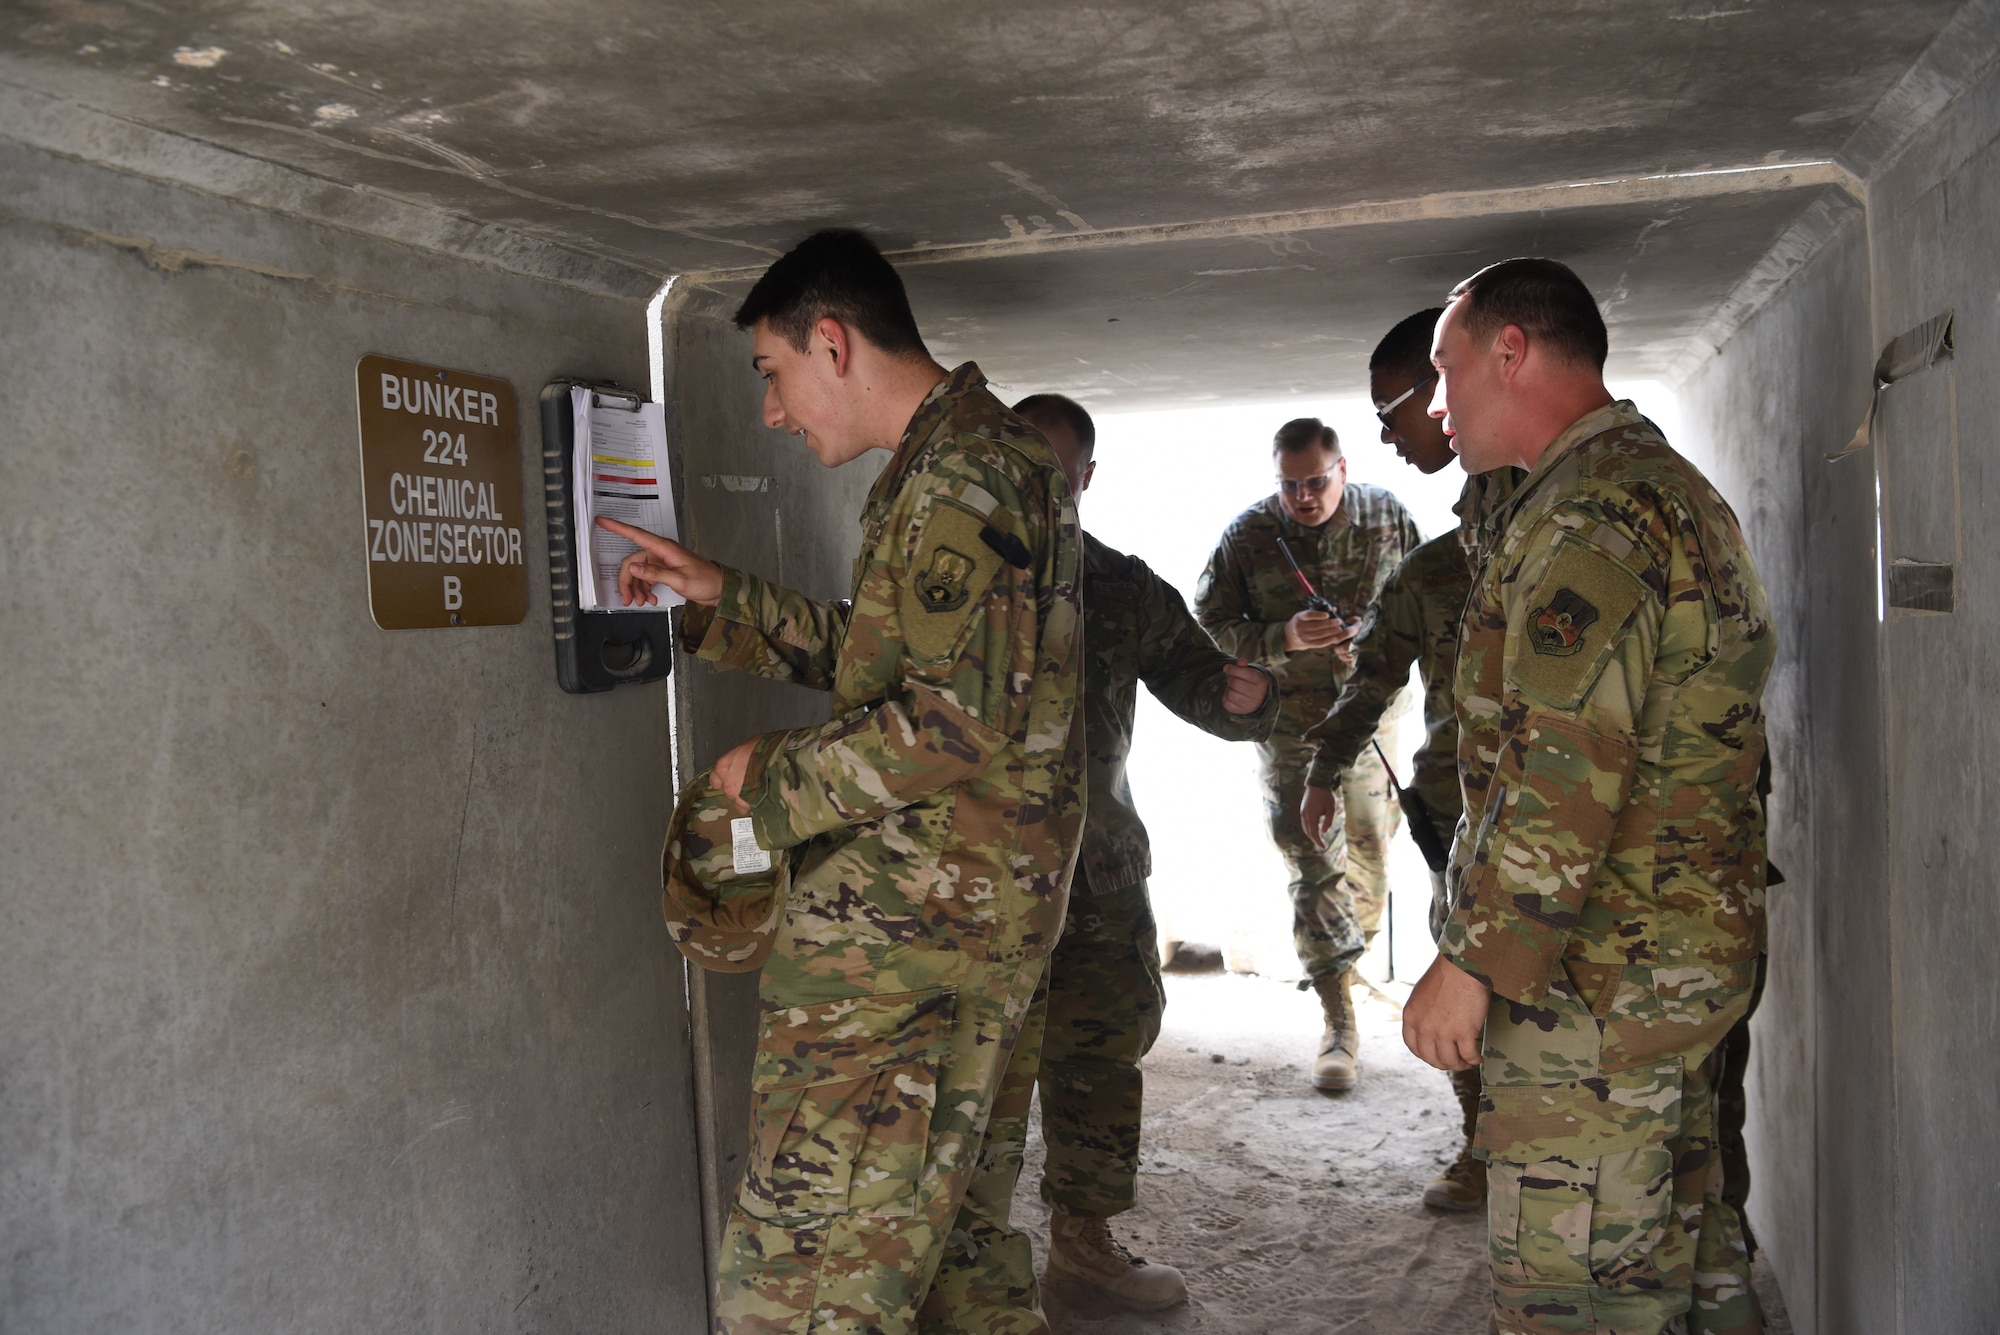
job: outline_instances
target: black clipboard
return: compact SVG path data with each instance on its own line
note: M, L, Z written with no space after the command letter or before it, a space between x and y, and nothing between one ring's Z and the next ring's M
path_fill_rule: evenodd
M608 691L618 686L643 684L668 678L673 663L674 635L671 612L583 612L578 609L577 584L587 560L588 535L577 534L572 492L574 437L572 390L586 387L603 402L625 400L635 412L646 399L636 391L616 384L564 378L549 383L540 395L552 625L558 683L565 692L578 694Z

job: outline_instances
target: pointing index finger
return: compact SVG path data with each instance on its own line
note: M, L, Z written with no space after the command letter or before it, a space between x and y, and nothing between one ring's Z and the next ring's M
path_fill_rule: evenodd
M594 519L597 525L660 557L671 560L679 549L678 544L648 530L600 515Z

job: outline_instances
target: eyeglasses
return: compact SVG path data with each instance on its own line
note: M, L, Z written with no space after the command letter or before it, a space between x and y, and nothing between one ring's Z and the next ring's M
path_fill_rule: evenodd
M1284 494L1296 496L1301 493L1317 495L1323 493L1331 483L1333 474L1331 472L1302 479L1279 479L1279 487Z
M1396 410L1421 389L1435 381L1439 374L1434 369L1430 374L1418 381L1393 400L1379 409L1376 415L1385 429L1394 430L1393 416Z

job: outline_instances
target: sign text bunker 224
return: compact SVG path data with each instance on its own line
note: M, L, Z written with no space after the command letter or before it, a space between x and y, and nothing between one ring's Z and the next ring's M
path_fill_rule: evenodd
M369 354L357 363L357 390L370 604L374 620L383 630L519 624L527 611L527 584L521 524L521 480L515 397L505 380Z

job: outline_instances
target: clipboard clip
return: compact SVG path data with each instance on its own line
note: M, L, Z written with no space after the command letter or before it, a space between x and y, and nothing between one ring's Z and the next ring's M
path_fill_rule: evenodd
M614 381L601 382L587 382L592 393L592 407L605 407L604 399L614 399L622 401L615 405L635 413L639 411L644 399L640 392L623 386Z

